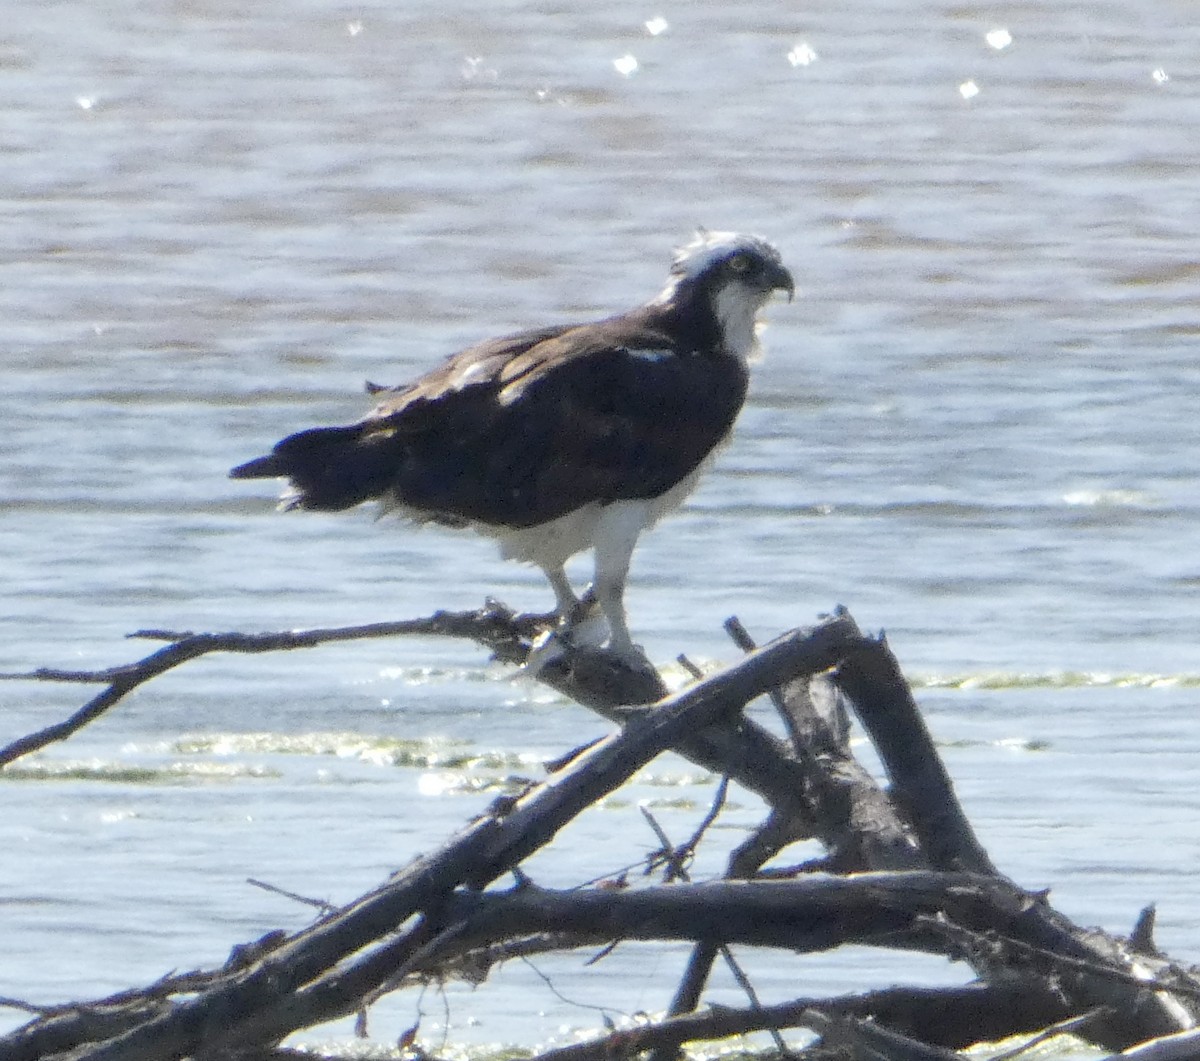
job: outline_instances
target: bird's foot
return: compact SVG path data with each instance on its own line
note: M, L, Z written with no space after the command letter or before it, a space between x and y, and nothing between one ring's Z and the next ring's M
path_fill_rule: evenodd
M517 671L518 676L536 679L547 666L558 661L568 654L569 647L562 635L557 630L546 630L533 641L524 662Z
M577 648L594 649L602 646L610 634L609 624L607 619L589 590L560 624L559 633L569 641L571 645Z
M595 620L589 620L588 626L546 631L533 642L519 674L536 679L547 666L573 656L577 662L582 657L588 657L606 667L616 667L658 681L658 671L639 646L633 644L615 645L605 644L606 624L602 625L600 635L596 636Z
M651 703L666 694L658 671L637 645L618 649L605 645L578 644L569 634L561 631L545 631L532 645L523 664L516 673L520 677L538 680L549 667L558 667L578 680L583 679L587 685L594 686L599 683L607 688L615 681L620 683L619 700L626 703Z
M586 593L584 598L577 602L566 616L558 616L556 626L543 632L534 638L525 663L520 670L523 675L535 677L550 663L572 652L599 649L608 635L608 624L593 597Z
M624 644L613 645L610 637L605 645L577 628L545 631L534 643L517 674L554 683L566 679L569 687L584 694L584 703L590 695L603 701L633 705L654 703L668 692L658 672L641 650L626 639ZM581 643L576 636L581 633L593 643Z
M599 613L594 593L589 586L581 599L571 598L569 604L565 602L553 611L521 613L513 617L518 631L524 636L536 641L549 632L561 632L582 643L592 645L601 643L596 638L603 638L607 632L606 626L598 636L590 627ZM577 628L582 628L583 636L576 633Z
M516 632L522 637L532 641L537 639L546 633L558 628L562 621L561 615L556 611L549 612L536 612L520 613L513 616L513 624Z

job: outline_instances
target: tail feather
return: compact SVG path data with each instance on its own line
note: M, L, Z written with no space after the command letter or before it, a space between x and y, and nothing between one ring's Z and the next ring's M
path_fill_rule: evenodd
M287 507L324 511L340 511L388 493L395 479L399 456L388 433L371 433L362 424L343 427L317 428L296 433L278 443L269 454L233 468L228 475L236 479L287 478L291 484Z
M254 479L284 477L288 474L283 462L273 453L250 461L231 469L228 477L236 479Z

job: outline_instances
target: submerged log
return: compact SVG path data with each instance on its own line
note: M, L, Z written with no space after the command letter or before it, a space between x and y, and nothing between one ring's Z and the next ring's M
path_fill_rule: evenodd
M1076 1033L1107 1049L1122 1049L1191 1029L1200 1013L1200 980L1156 953L1145 925L1134 946L1105 934L1079 928L1052 908L1044 894L1025 891L999 874L968 823L895 659L883 640L864 637L847 613L839 611L815 627L787 634L732 666L668 697L657 676L628 670L596 650L570 650L537 677L620 724L619 731L558 763L544 782L494 802L486 814L370 892L297 933L274 932L236 948L224 966L164 980L106 999L57 1007L0 1040L3 1061L61 1058L117 1061L284 1056L276 1047L291 1033L367 1008L380 997L430 977L463 973L484 980L491 966L524 947L542 951L624 940L691 940L697 948L665 1020L546 1055L563 1061L652 1050L660 1061L690 1040L751 1029L808 1028L828 1047L863 1056L941 1058L946 1050L1078 1018ZM681 882L687 851L661 851L671 883L628 889L546 890L525 879L520 866L573 818L669 748L763 796L770 809L764 825L731 855L725 881ZM929 992L901 989L762 1008L742 973L751 1002L747 1010L689 1013L700 1005L711 963L737 944L801 954L852 944L927 952L968 963L981 981L972 987ZM82 709L90 719L155 674L206 652L295 650L355 636L442 635L467 637L520 664L539 628L491 603L480 611L342 631L247 635L149 633L171 643L140 663L88 676L50 670L26 675L40 680L105 682L108 688ZM842 713L847 703L861 720L889 775L887 792L851 756ZM799 838L820 840L827 857L792 867L764 866ZM768 693L787 736L778 737L743 714L747 702ZM0 750L2 764L42 738L39 734ZM80 714L41 733L69 737ZM516 874L517 886L499 890L494 883L506 873Z

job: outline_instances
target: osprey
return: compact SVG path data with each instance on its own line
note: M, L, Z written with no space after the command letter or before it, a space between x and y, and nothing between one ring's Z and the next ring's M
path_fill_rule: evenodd
M701 230L694 241L677 251L663 292L637 309L594 322L541 328L480 343L462 351L406 387L368 387L381 401L365 418L348 426L316 427L284 438L269 454L232 469L233 479L288 478L280 508L340 511L372 499L417 521L470 528L499 540L502 556L538 565L553 587L560 630L568 635L596 604L608 626L608 648L626 663L645 665L629 634L622 598L637 536L686 499L715 448L727 439L746 395L749 359L756 347L756 315L777 290L793 296L794 282L773 245L755 236ZM569 558L594 548L594 582L583 608L564 571Z

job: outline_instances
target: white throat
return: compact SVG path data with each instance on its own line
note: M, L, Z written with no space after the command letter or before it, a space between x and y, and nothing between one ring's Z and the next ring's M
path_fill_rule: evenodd
M725 285L716 294L713 308L724 339L726 349L744 362L751 360L758 350L756 316L766 300L760 292L753 291L736 282Z

